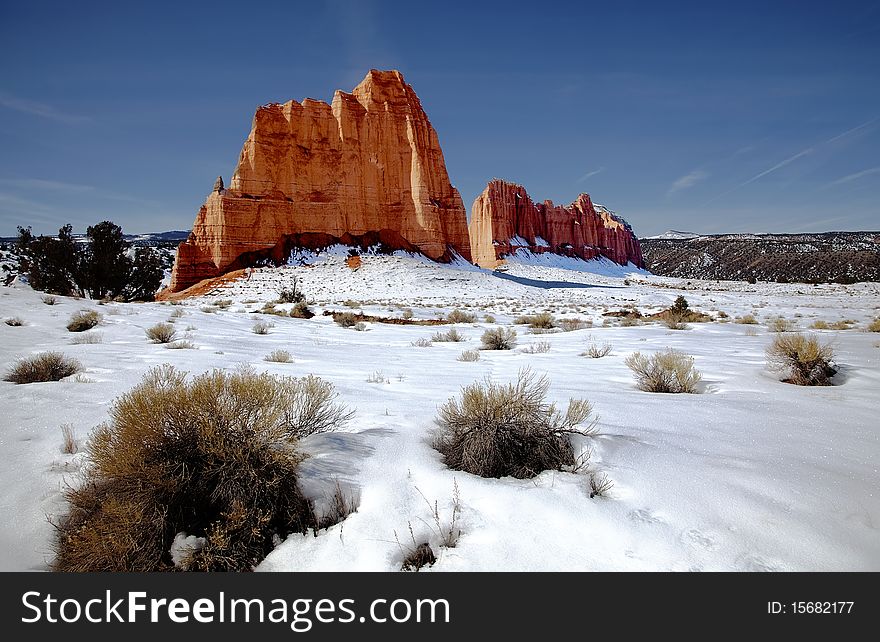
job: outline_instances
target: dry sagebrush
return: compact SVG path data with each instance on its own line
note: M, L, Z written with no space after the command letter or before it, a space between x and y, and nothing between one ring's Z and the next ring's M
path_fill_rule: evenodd
M176 337L176 328L170 323L159 323L145 330L145 333L147 337L151 342L161 344L167 344L172 342Z
M113 402L109 423L96 428L89 441L88 456L91 465L81 486L66 491L70 512L57 523L55 570L66 571L249 570L272 549L277 538L316 527L317 522L311 502L303 496L298 486L297 468L303 456L295 449L299 438L341 426L352 416L347 409L336 403L332 385L317 378L278 378L245 370L232 374L214 370L187 381L186 375L167 365L150 370L140 385ZM201 544L175 563L170 551L177 533L200 538Z
M554 404L548 404L545 400L551 382L546 376L536 377L529 369L520 371L515 383L500 384L489 381L477 382L463 388L460 398L452 398L440 407L437 422L440 428L432 445L444 456L447 467L494 479L500 477L531 478L545 470L561 470L576 464L575 454L570 439L571 434L591 435L595 424L579 428L591 415L591 405L585 400L571 400L565 414L559 412Z
M4 380L18 384L22 384L57 381L77 373L82 369L80 362L75 359L67 357L60 352L45 352L29 357L19 359L5 375Z
M510 350L514 348L517 342L517 335L516 331L509 328L493 328L485 331L481 337L482 349L487 350Z
M91 310L83 310L75 313L71 316L66 327L71 332L82 332L90 329L98 325L102 317L98 312Z
M782 374L788 383L805 386L822 385L832 385L831 379L838 370L833 361L834 357L832 345L820 343L816 337L795 333L776 336L765 351L770 368Z
M697 385L701 379L701 375L693 366L693 357L672 349L663 352L655 353L649 356L636 352L626 358L625 363L634 374L639 389L649 392L670 393L697 393Z
M447 315L446 320L449 323L474 323L476 320L476 316L470 313L464 312L458 309L455 309Z

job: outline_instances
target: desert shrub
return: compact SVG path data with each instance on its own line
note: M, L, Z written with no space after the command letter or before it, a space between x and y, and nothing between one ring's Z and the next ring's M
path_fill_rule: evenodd
M565 332L569 332L583 329L591 327L593 322L579 318L563 318L558 321L558 326Z
M183 349L195 349L195 345L192 341L188 340L182 339L165 344L165 348L174 350Z
M413 318L414 314L412 309L410 308L405 308L402 310L401 317L404 319L408 320Z
M473 314L464 312L458 309L455 309L447 315L446 320L450 323L474 323L477 317Z
M867 326L867 331L872 332L880 332L880 317L870 322Z
M350 328L355 326L358 322L357 317L354 313L348 312L343 313L335 314L333 316L335 322L339 325L344 328Z
M780 316L769 319L767 326L769 331L777 333L789 332L795 329L794 323Z
M758 322L754 315L750 314L747 314L740 317L736 317L734 322L738 324L753 325L757 324Z
M264 320L257 320L252 327L252 333L260 335L264 335L268 334L270 329L275 325Z
M631 316L620 317L620 327L629 327L641 325L641 321L639 318ZM682 322L680 325L681 327L676 326L674 329L685 329L686 327ZM667 320L667 325L669 325L668 322Z
M612 345L608 342L601 344L591 343L585 351L580 355L592 358L601 358L608 355L612 349Z
M61 449L63 454L74 454L78 451L78 447L71 424L64 424L61 426L62 440L62 445Z
M19 317L12 317L5 319L5 324L12 327L20 327L25 325L24 320Z
M353 330L358 331L364 331L367 329L367 325L363 322L356 322L352 328Z
M71 345L100 344L103 340L103 336L100 332L94 331L96 332L86 332L78 334L71 339L70 343Z
M222 310L228 309L234 302L230 299L219 299L214 302L214 306Z
M551 348L551 344L549 342L543 341L541 342L534 343L522 348L521 352L528 354L534 354L545 353L549 352Z
M41 300L44 304L52 306L57 304L57 297L50 295L41 295Z
M304 319L309 319L315 316L313 312L305 301L298 301L293 307L290 312L290 317Z
M452 328L444 333L439 332L434 334L431 339L434 342L461 342L465 341L465 337L458 332L455 328Z
M377 370L372 373L367 377L366 382L371 383L390 383L390 381L384 374L381 370Z
M570 439L570 434L590 434L593 427L577 428L589 418L591 405L583 400L571 400L565 414L560 413L553 404L546 403L545 399L550 383L546 376L538 378L527 369L520 371L516 383L498 384L488 380L463 387L460 399L452 398L440 407L438 420L439 430L432 445L444 456L446 465L453 469L491 478L503 477L530 478L545 470L560 470L575 464L575 455Z
M509 328L493 328L485 331L481 337L482 345L482 349L489 350L511 350L516 345L517 339L517 332Z
M524 316L519 317L513 322L517 324L526 324L535 329L543 329L548 330L556 327L556 321L552 314L548 312L542 312L535 315Z
M169 316L168 323L174 323L177 319L181 318L186 315L185 311L179 308L174 309Z
M747 327L745 330L745 336L758 336L758 333L756 329L752 327Z
M686 316L670 311L663 317L663 321L667 328L674 330L683 330L688 329L689 326L685 323Z
M829 324L823 320L817 320L812 323L810 327L817 330L826 330L830 328Z
M693 366L693 358L678 351L671 350L655 353L649 357L638 352L633 353L626 358L625 363L633 371L638 387L642 390L649 392L672 393L697 393L696 387L701 378L700 374Z
M348 299L343 302L343 305L350 308L355 309L359 308L361 306L360 302L354 300Z
M245 370L232 374L217 370L186 380L186 376L168 365L149 371L141 384L115 401L110 411L110 423L98 427L89 439L88 456L91 465L81 486L66 491L70 511L58 522L54 570L71 571L251 570L281 539L292 533L304 533L318 524L310 501L304 497L298 485L297 468L303 456L295 449L298 438L338 427L351 418L347 410L333 402L332 385L315 378L278 378Z
M74 374L82 369L81 365L76 359L69 358L58 352L45 352L29 357L19 359L5 375L4 380L19 384L42 382L57 381Z
M154 343L167 344L173 341L176 336L176 329L171 323L159 323L145 330L145 333L148 339Z
M690 316L689 304L683 296L679 295L663 317L663 321L668 329L679 330L683 330L689 328L686 324Z
M773 339L772 343L765 349L769 366L783 375L786 382L802 386L823 385L831 385L830 379L838 371L833 361L833 350L830 344L821 344L816 337L795 333L791 334L781 334Z
M465 362L475 362L479 360L480 356L478 350L466 350L461 353L457 359L458 361Z
M493 324L496 322L496 318L490 314L486 314L484 317L484 321L487 323Z
M604 473L596 473L594 472L590 474L589 481L590 492L589 496L591 499L597 497L606 497L614 484Z
M204 306L200 307L200 311L207 314L212 314L218 311L219 308L209 305Z
M433 344L430 338L422 337L410 343L414 347L431 347Z
M297 283L295 280L293 286L290 288L285 288L280 291L278 296L277 303L283 304L288 303L302 303L305 301L305 297L297 288Z
M264 357L264 361L270 362L281 363L289 363L293 361L291 354L287 351L279 349L275 350Z
M101 321L101 316L98 312L90 310L82 310L73 314L70 318L66 327L71 332L82 332L90 329L96 326Z

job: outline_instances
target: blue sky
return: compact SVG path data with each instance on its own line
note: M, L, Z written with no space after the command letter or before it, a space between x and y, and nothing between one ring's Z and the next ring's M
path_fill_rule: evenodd
M229 179L258 104L308 97L329 100L336 88L350 90L370 68L399 68L416 90L440 138L451 178L468 206L493 176L523 183L534 199L568 203L584 191L626 218L640 236L676 229L700 232L776 232L880 229L880 2L533 2L397 2L369 1L227 3L217 0L207 3L49 2L0 4L0 235L13 235L17 224L31 224L36 232L52 232L68 221L77 230L109 218L131 233L188 228L218 173Z

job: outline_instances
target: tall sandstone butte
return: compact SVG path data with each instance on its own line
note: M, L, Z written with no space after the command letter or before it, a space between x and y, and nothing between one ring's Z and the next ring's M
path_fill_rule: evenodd
M227 190L220 179L199 211L189 238L179 246L169 290L176 293L202 280L266 260L282 263L293 247L320 248L336 243L366 246L381 243L385 248L418 251L434 260L447 261L456 253L471 260L465 208L458 191L450 183L438 138L415 93L399 71L371 71L351 93L336 91L331 104L311 99L259 107Z
M553 204L549 199L540 204L534 204L523 186L495 178L473 203L469 228L473 262L484 268L495 268L504 257L520 249L526 249L536 253L550 252L588 260L603 256L623 266L630 262L639 267L645 267L638 240L627 223L602 206L592 204L589 194L582 194L568 207Z

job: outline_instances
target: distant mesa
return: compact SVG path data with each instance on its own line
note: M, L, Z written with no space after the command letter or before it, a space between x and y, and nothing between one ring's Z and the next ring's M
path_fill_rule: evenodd
M311 99L259 107L228 188L220 177L198 213L189 238L179 246L169 290L176 293L208 278L260 263L283 264L294 247L318 249L338 243L363 247L381 245L384 249L417 252L437 261L449 261L458 255L470 261L466 212L458 191L451 185L438 138L412 87L406 83L400 71L371 71L351 93L336 91L331 104Z
M522 185L494 179L473 203L469 228L473 262L484 268L493 268L499 265L504 259L520 250L527 250L534 253L553 253L587 260L603 257L622 265L630 263L640 268L644 266L639 242L626 222L601 205L593 204L588 194L582 194L569 206L554 205L550 199L535 205Z

